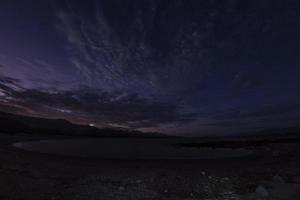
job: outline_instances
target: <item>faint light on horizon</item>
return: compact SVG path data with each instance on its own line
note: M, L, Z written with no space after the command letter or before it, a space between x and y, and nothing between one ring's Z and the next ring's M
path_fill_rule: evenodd
M63 109L57 108L59 109L55 109L58 110L59 112L66 113L72 113L72 111L71 110Z
M95 125L96 124L90 123L89 126L94 127Z
M130 128L128 126L119 124L111 123L107 124L109 125L116 128Z

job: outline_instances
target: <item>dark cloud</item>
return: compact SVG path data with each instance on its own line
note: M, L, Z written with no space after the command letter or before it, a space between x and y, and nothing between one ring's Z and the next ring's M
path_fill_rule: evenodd
M20 84L20 80L13 78L5 76L1 76L0 74L0 92L1 92L6 96L10 96L16 89L20 89L21 88Z
M248 72L246 71L244 72L240 72L234 75L234 77L231 83L230 84L232 90L236 92L243 93L247 92L250 90L256 89L259 87L263 86L267 81L267 76L266 76L262 73L257 73L257 71Z
M67 110L70 112L79 112L84 114L89 118L108 124L113 123L126 125L133 128L144 127L154 127L166 123L186 123L195 120L196 116L195 114L182 114L177 106L172 104L160 102L152 102L140 97L136 94L132 93L125 93L120 91L112 92L107 92L91 89L86 87L68 91L59 91L53 92L31 89L16 90L8 86L7 83L18 84L17 80L11 79L7 77L3 77L0 81L5 83L0 86L7 92L7 97L13 98L15 102L21 102L21 104L29 106L41 111L45 112L53 110L57 110L63 112Z
M9 55L0 55L0 61L4 66L0 66L0 93L2 109L7 108L15 113L14 106L26 112L41 114L46 117L56 116L71 119L84 119L85 123L98 121L102 125L110 124L133 127L161 128L173 130L180 128L183 134L188 129L201 134L202 126L209 127L211 131L232 127L237 129L262 126L261 123L270 124L296 122L298 118L300 97L299 89L300 63L297 53L300 52L299 44L300 2L280 0L275 2L263 1L242 1L230 0L221 2L213 0L202 1L182 0L171 1L151 0L130 0L126 1L114 0L78 0L74 1L51 1L56 9L49 9L45 2L33 5L16 2L0 7L0 17L7 20L1 21L0 51Z
M293 7L282 1L271 5L259 2L255 3L230 1L222 3L218 3L214 1L200 2L182 1L184 0L163 2L157 1L146 2L134 1L127 2L103 0L96 4L92 1L88 1L84 6L76 3L69 5L72 9L61 9L57 14L57 27L65 36L69 52L69 60L86 78L91 85L101 85L101 87L118 89L125 88L145 96L161 99L168 98L175 104L176 96L183 100L195 97L205 89L209 88L210 92L209 96L214 95L214 88L218 87L219 91L227 89L226 93L231 94L230 97L241 95L247 95L252 91L257 90L268 82L268 72L274 68L274 58L269 56L279 54L274 51L274 44L279 44L286 34L278 22L278 14L274 10L280 10L283 6L288 10L282 10L282 23L287 24ZM280 76L279 73L272 76ZM269 35L274 33L278 35Z
M2 76L1 74L0 79L0 83L5 85L6 84L15 85L19 85L20 81L17 79L6 76Z
M206 17L198 13L193 6L182 1L165 3L159 3L154 1L141 4L137 0L131 3L115 1L110 2L106 1L102 1L87 14L86 7L82 8L73 4L73 8L76 12L84 14L85 18L78 17L72 11L64 10L58 13L58 27L60 31L64 33L71 50L69 59L78 70L86 77L88 82L99 84L103 87L126 88L138 93L156 98L165 98L169 96L189 96L191 93L201 91L203 87L203 79L211 70L209 64L210 59L208 54L204 56L206 50L203 45L209 31L205 25L198 26L199 22L196 22L196 17ZM193 13L185 12L181 6L188 6L188 9L192 9Z
M254 110L253 109L249 111L239 110L236 109L232 110L224 111L220 113L213 116L212 118L216 120L224 120L229 119L234 120L246 120L258 118L265 118L277 116L284 116L287 114L294 113L298 113L300 110L300 104L298 103L294 103L292 104L280 104L262 107L259 107Z

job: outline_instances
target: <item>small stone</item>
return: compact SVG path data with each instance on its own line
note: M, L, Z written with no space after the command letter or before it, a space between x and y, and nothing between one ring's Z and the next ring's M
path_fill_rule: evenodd
M121 191L125 190L125 187L124 186L120 186L119 189Z
M207 172L203 171L200 173L204 176L207 174L205 173Z
M168 193L168 190L166 189L165 188L164 193Z
M285 181L282 179L283 178L278 175L276 175L273 177L273 181L278 183L282 183Z
M300 184L300 177L295 177L292 179L294 183L299 184Z
M276 157L279 156L280 156L281 152L279 150L276 150L272 151L272 156Z
M256 191L256 194L262 197L268 197L269 195L269 191L268 193L267 189L260 185L260 186L257 187L255 193Z
M137 184L141 184L143 181L139 179L137 180L136 181Z

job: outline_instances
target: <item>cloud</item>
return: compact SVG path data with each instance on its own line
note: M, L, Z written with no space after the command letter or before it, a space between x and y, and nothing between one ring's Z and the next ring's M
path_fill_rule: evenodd
M76 114L80 113L86 116L87 119L100 122L102 124L119 124L134 128L147 127L155 127L167 123L187 123L195 120L196 116L195 114L182 114L178 106L168 103L150 101L144 98L139 97L137 94L118 91L112 92L107 92L86 87L65 91L51 91L31 89L24 89L24 88L17 90L14 88L10 87L10 84L18 85L18 81L7 77L2 77L0 80L0 88L6 92L6 98L9 97L14 104L24 107L29 107L34 108L36 112L49 113L56 111L70 116L76 118Z
M20 80L13 78L5 76L0 75L0 92L6 97L10 96L13 92L17 90L23 88L20 85Z
M50 63L45 60L41 59L26 59L19 57L7 56L2 65L1 72L2 76L13 78L18 81L22 83L22 87L27 88L36 88L42 89L40 88L54 89L52 90L59 89L68 89L77 85L82 84L80 77L75 75L74 70L69 70L69 68L65 66L61 65L55 65Z
M18 85L20 81L17 79L11 77L5 76L0 75L0 83L4 85L8 84L11 85Z
M298 52L293 44L298 32L293 24L297 21L298 17L291 21L292 6L283 6L287 8L281 15L283 19L278 23L278 14L273 10L281 9L283 2L271 6L267 3L240 3L235 0L231 0L221 4L216 1L188 1L184 0L168 1L119 1L88 1L83 4L75 1L66 6L60 2L54 12L56 19L55 24L58 42L51 44L51 49L65 47L65 52L59 53L41 54L42 58L38 60L27 58L12 58L0 56L6 66L0 68L4 73L0 80L0 97L11 104L6 106L32 107L35 111L53 116L87 119L117 126L136 127L171 126L175 129L180 125L194 122L194 130L201 130L201 126L235 127L256 126L259 121L276 119L284 115L288 119L299 111L297 101L299 97L297 60L291 52ZM295 37L288 37L292 31Z
M235 109L226 110L218 113L212 116L212 119L219 120L248 120L262 118L268 118L272 119L272 117L283 116L290 114L297 113L300 111L300 104L298 103L291 103L289 104L278 104L266 106L258 107L254 109L248 111Z
M258 73L257 71L243 71L236 74L235 74L234 78L230 84L230 85L232 88L234 90L238 92L246 92L250 90L255 89L259 87L264 85L267 81L267 77L266 77L261 73L263 72Z
M209 35L211 28L208 27L196 26L194 16L184 12L179 4L184 4L184 2L172 3L164 5L156 2L147 2L147 8L135 3L129 4L115 1L113 2L101 2L88 11L88 15L84 9L73 6L71 10L62 10L57 13L57 26L59 31L64 34L69 51L69 60L78 71L86 78L86 82L91 86L99 85L104 90L125 89L149 98L167 98L174 100L173 96L180 96L184 98L191 95L202 90L204 85L203 80L210 71L209 62L210 58L203 46L203 44ZM183 15L188 15L184 19L176 17L176 12L180 12ZM112 7L116 9L111 13L106 11ZM175 11L169 15L162 14L172 12L175 8ZM81 16L75 15L74 12L83 14ZM122 13L128 13L125 18ZM162 19L155 19L159 17ZM168 21L172 23L165 23Z

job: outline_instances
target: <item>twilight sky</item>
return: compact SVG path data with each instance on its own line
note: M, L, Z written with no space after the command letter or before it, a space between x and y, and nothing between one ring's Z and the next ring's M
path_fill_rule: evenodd
M157 131L168 134L193 135L199 136L241 134L268 128L279 128L300 125L300 0L172 0L42 0L0 0L0 110L20 114L51 118L63 118L79 124L94 124L100 127L123 127L145 131Z

